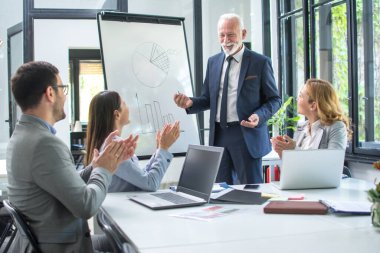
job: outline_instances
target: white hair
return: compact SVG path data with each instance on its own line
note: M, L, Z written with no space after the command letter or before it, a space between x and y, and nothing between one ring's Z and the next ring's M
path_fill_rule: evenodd
M227 14L222 14L219 19L218 22L218 28L220 24L220 23L225 20L232 20L234 19L238 21L239 25L239 30L243 30L244 28L244 26L242 18L238 15L234 13L225 13Z

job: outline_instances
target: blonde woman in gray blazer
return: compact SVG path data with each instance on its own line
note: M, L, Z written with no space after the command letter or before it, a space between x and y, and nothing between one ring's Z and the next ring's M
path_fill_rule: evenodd
M304 115L308 120L298 125L297 130L294 135L294 139L291 139L288 135L272 137L271 141L273 149L282 157L282 151L292 149L346 149L347 141L351 136L351 132L348 119L344 114L341 108L338 97L332 85L328 81L317 79L309 79L300 92L297 101L297 107L298 113Z
M6 159L8 182L9 201L23 214L36 238L42 252L64 253L69 252L94 252L87 220L97 212L105 197L113 174L118 164L132 155L134 150L132 143L111 141L112 135L107 141L108 145L100 155L96 152L92 165L83 170L80 175L76 172L71 153L66 144L55 136L54 124L65 117L64 107L67 86L63 85L57 69L49 63L43 62L30 62L20 66L12 80L12 92L23 113L10 139L7 149ZM11 248L11 252L33 252L27 238L18 231Z

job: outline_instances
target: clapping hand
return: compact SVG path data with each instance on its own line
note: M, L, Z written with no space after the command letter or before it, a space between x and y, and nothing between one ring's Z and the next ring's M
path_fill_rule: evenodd
M282 151L284 150L288 150L295 149L296 145L295 141L290 138L289 136L285 135L283 137L281 136L272 137L271 140L272 146L275 152L278 153L279 157L282 158Z
M119 132L120 131L116 130L115 131L109 134L109 135L104 142L104 146L106 147L108 145L113 141L120 141L124 143L125 145L125 150L122 155L122 160L126 160L130 158L134 155L137 144L137 143L139 136L137 135L134 137L131 135L124 139L119 136Z
M99 153L98 149L94 149L94 154L92 162L92 166L95 168L97 167L101 167L108 170L109 172L114 173L118 165L122 160L123 155L121 155L125 152L126 148L126 144L123 142L121 142L114 140L109 143L101 153Z
M136 135L134 138L132 135L129 135L128 138L121 140L121 141L125 143L126 147L126 149L124 153L121 155L123 155L122 160L127 160L131 158L134 155L136 147L137 147L137 143L139 136L140 135Z
M157 147L163 149L168 150L173 143L177 140L180 134L179 120L172 124L165 124L162 130L157 132L156 137Z

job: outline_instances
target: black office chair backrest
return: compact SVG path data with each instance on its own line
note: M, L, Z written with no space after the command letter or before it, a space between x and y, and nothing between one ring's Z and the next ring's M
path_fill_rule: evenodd
M11 216L6 209L3 204L3 200L0 203L0 231L2 231L2 233L0 239L0 247L3 251L1 252L6 253L7 253L12 243L16 233L17 229L14 225L13 220ZM5 246L3 248L3 245L6 241L7 236L9 238Z
M97 215L97 221L100 227L105 234L111 245L114 253L132 253L136 252L132 246L126 241L122 238L114 231L105 215L102 211L99 211Z
M39 253L41 253L41 250L39 248L38 243L34 235L30 229L21 212L11 204L8 200L4 200L3 202L5 207L11 216L17 229L21 234L26 235L29 241L33 248L34 252Z
M351 178L352 176L351 170L346 166L343 166L343 171L342 173L345 178Z

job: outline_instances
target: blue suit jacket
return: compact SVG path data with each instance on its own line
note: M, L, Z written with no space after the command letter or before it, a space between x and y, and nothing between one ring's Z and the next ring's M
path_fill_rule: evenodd
M239 121L243 120L247 120L249 116L255 113L259 116L259 125L255 128L248 128L241 126L245 142L252 158L259 158L270 152L271 148L268 129L266 121L281 107L281 99L278 94L278 91L276 86L270 59L269 58L247 49L244 49L237 94L237 110ZM209 58L207 66L207 69L201 96L192 98L193 106L187 109L187 113L197 113L205 110L210 109L210 124L209 145L214 145L215 131L215 121L217 109L217 102L223 64L226 55L222 52Z

